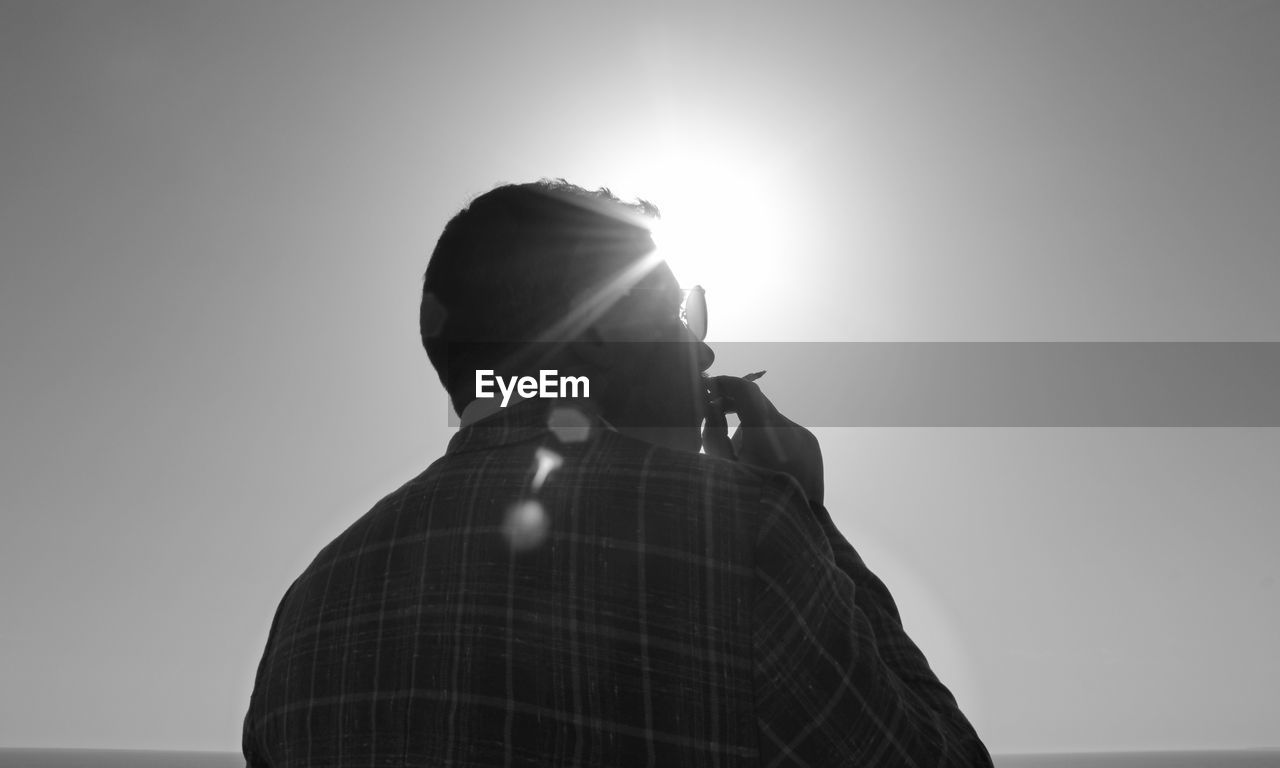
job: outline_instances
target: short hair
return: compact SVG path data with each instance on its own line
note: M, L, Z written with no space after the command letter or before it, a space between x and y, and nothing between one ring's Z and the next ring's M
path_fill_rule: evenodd
M562 180L543 180L531 183L503 185L477 197L447 223L432 253L425 275L420 317L422 344L459 413L469 400L459 396L461 379L479 368L492 368L526 343L540 340L592 286L603 283L652 251L654 244L645 220L660 215L656 207L644 200L625 204L604 187L592 192Z

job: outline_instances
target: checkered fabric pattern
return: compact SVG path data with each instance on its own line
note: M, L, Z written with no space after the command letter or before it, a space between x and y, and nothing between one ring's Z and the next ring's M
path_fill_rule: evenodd
M530 401L458 432L444 457L379 503L322 551L285 594L274 619L245 722L242 746L249 766L816 766L991 766L986 749L904 630L889 592L834 527L824 508L809 505L792 478L712 458L676 452L624 437L597 420L583 442L562 442L546 427L547 409ZM537 513L513 539L513 509L532 509ZM561 459L539 468L539 448Z

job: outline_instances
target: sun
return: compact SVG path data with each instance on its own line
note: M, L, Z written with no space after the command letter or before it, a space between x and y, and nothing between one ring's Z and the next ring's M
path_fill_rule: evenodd
M712 310L711 336L723 338L726 330L741 324L765 293L787 275L785 245L789 235L786 211L775 181L755 154L737 153L723 144L668 146L648 159L639 173L629 174L623 189L658 206L662 216L649 223L657 249L656 255L665 261L683 287L704 286Z
M654 182L654 201L663 214L651 227L659 255L666 260L683 284L714 282L727 272L752 273L770 267L773 235L769 228L777 210L760 187L760 180L751 178L749 172L709 158L684 157L680 162L671 162L664 175Z

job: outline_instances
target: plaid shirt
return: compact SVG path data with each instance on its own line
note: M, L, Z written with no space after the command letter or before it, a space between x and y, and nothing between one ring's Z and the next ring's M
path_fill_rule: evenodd
M986 749L901 625L895 603L819 506L811 507L791 477L699 455L680 453L624 437L597 420L583 442L562 442L548 429L546 408L532 401L457 432L442 459L380 502L323 550L287 591L275 615L245 721L242 747L249 766L768 766L991 766Z

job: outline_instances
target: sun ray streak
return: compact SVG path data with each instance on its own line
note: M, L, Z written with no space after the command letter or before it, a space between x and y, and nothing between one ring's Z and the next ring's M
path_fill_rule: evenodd
M515 371L534 361L527 359L530 354L546 355L555 353L567 343L573 340L608 312L613 305L662 262L662 257L652 250L612 277L584 292L577 303L566 312L564 316L545 330L531 343L514 352L506 361Z

